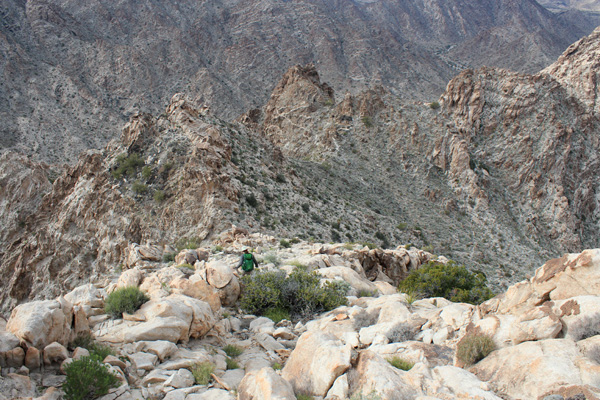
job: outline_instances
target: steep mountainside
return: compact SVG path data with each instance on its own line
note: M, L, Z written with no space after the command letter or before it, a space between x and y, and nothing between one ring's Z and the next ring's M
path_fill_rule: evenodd
M210 106L215 115L228 118L237 116L248 109L262 105L279 78L291 65L315 63L324 80L341 96L347 91L356 93L380 83L394 94L406 99L430 100L438 97L451 77L465 67L496 66L531 73L545 67L571 43L587 33L589 28L552 14L531 0L482 1L465 3L457 0L412 1L346 1L298 0L282 2L273 0L165 1L154 0L109 2L97 0L5 0L0 6L0 149L12 148L48 161L74 162L81 150L103 147L128 117L138 111L160 113L174 92L185 92L199 102Z
M566 10L571 10L573 9L589 11L600 12L600 1L596 0L537 0L540 4L552 11L558 12Z
M524 277L546 258L598 245L600 204L599 141L600 119L595 111L598 88L593 85L600 39L600 29L574 45L552 66L535 76L491 68L464 71L450 82L439 103L403 102L381 86L335 101L335 91L322 81L314 65L293 67L283 76L264 108L250 110L234 123L225 122L178 93L161 115L136 114L124 128L120 139L110 143L104 150L87 152L49 186L43 179L51 170L14 155L1 158L0 170L18 171L2 177L4 205L1 260L3 280L2 309L28 298L53 296L91 278L95 280L127 259L131 242L167 248L188 241L209 243L233 225L250 230L272 233L278 237L341 242L372 242L384 247L416 245L485 272L493 285L499 288Z

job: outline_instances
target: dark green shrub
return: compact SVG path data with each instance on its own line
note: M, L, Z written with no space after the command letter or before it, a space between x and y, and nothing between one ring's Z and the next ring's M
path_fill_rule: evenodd
M289 248L291 247L291 243L287 240L285 239L281 239L280 242L280 247L285 248Z
M439 102L435 101L429 104L429 105L431 109L436 110L440 108L440 106Z
M124 176L133 176L137 173L138 169L144 165L143 159L137 153L133 153L128 156L124 154L117 156L116 161L116 168L112 172L113 177L116 179L120 179Z
M393 357L386 360L390 363L390 364L396 368L406 371L409 371L414 365L415 364L411 362L396 356Z
M180 238L176 243L175 245L178 251L180 251L186 249L194 250L200 247L199 242L197 238Z
M74 361L65 366L66 380L62 386L66 400L82 400L95 399L107 394L110 389L120 386L118 377L109 371L108 367L104 364L95 356L86 356Z
M495 350L496 346L492 339L489 335L481 334L473 334L466 336L458 343L456 355L458 360L462 362L466 366L474 364L481 360Z
M142 169L142 178L147 181L152 175L152 168L149 166L144 166Z
M471 273L464 266L460 266L452 262L445 264L431 261L417 270L411 272L405 280L400 283L399 288L402 292L416 295L422 298L437 297L443 297L454 302L463 302L473 304L478 304L491 298L493 294L486 284L486 277L481 273Z
M234 358L242 354L243 353L243 349L237 346L233 345L229 344L231 345L226 345L223 349L223 350L227 355L228 356Z
M231 358L227 357L226 360L226 362L227 370L238 369L240 368L238 363L234 360Z
M145 184L139 181L137 181L132 184L132 189L134 193L141 195L141 194L145 194L148 190L148 186Z
M163 256L163 262L173 262L175 259L176 254L177 256L177 252L171 252L169 253L165 253Z
M373 126L373 124L372 120L369 116L365 116L361 118L361 120L363 123L365 127L369 128Z
M281 370L283 367L281 363L275 362L272 364L272 368L275 370Z
M123 312L133 313L140 308L142 304L149 300L145 293L141 291L138 287L132 286L117 289L108 295L105 301L105 312L115 318L119 318Z
M154 193L153 197L155 202L159 204L163 202L164 201L166 196L165 195L164 191L160 190L156 190Z
M258 206L258 202L254 194L250 194L245 197L247 203L254 208L255 208Z
M270 308L265 311L264 311L262 315L270 319L275 323L277 323L283 320L290 320L291 318L289 311L285 309L281 308Z
M283 271L258 272L252 275L242 277L243 291L240 302L241 308L248 312L262 315L270 309L287 311L292 317L299 316L305 316L313 313L330 310L339 306L347 304L346 294L347 286L337 282L328 282L321 288L320 278L316 273L312 273L302 268L296 268L287 278Z

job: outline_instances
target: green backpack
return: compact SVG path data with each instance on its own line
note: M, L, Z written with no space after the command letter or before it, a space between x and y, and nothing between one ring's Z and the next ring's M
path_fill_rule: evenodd
M253 255L249 253L244 253L243 256L244 260L242 266L242 270L248 272L253 270L254 266Z

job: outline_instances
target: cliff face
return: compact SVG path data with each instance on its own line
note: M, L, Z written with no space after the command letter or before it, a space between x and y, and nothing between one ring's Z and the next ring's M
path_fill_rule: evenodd
M464 68L491 65L509 68L522 72L534 72L548 65L571 43L587 32L575 23L565 22L532 1L475 2L471 4L457 1L374 1L370 2L301 0L286 2L268 0L238 1L231 0L166 3L154 0L113 2L62 0L6 0L0 6L0 117L0 147L35 155L42 160L75 163L81 150L102 148L114 135L115 127L120 127L136 112L160 113L174 92L186 92L198 103L209 104L215 115L231 118L265 103L277 81L288 68L296 64L314 63L325 81L341 94L348 90L355 94L379 83L405 99L429 100L438 96L453 75Z

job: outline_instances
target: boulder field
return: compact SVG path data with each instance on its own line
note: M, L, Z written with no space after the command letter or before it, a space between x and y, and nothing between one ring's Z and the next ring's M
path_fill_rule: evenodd
M600 250L588 250L548 261L534 275L480 305L454 303L443 298L418 299L396 291L398 279L436 256L417 249L374 250L358 245L294 243L290 248L281 247L273 237L250 233L241 237L223 236L213 250L207 248L183 250L169 263L162 261L162 248L131 244L128 263L103 281L83 285L57 298L19 304L6 320L0 320L0 399L25 399L48 400L61 398L65 366L90 352L72 344L76 337L88 335L114 352L102 361L119 377L119 386L100 399L111 400L164 399L168 400L253 399L443 399L600 399L600 385ZM272 322L269 318L245 314L237 305L242 288L236 267L241 246L252 246L263 270L281 269L289 273L300 264L322 276L322 281L341 280L348 282L348 304L305 320ZM136 312L113 318L104 312L105 297L118 287L137 286L150 297ZM474 365L465 365L456 352L465 338L483 334L492 338L496 349ZM212 373L208 385L197 384L192 371L198 363L211 363ZM413 367L401 369L391 365L394 358L402 360ZM242 354L228 353L234 345Z

